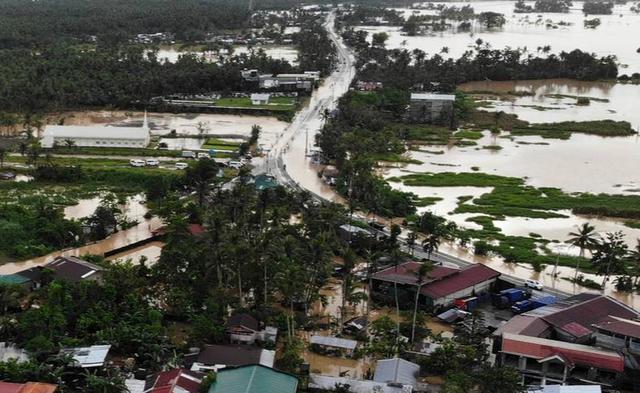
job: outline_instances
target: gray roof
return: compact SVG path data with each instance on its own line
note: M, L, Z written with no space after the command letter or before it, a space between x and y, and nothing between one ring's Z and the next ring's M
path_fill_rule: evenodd
M100 367L104 365L106 358L111 347L111 345L96 345L89 347L83 347L62 349L61 353L71 355L79 367L83 368Z
M44 135L52 135L57 138L102 138L121 139L132 140L145 139L149 137L149 127L123 127L101 126L69 126L47 125L44 131Z
M388 359L378 360L374 376L374 381L389 383L400 383L404 385L408 385L415 386L417 382L417 376L419 375L420 367L419 365L400 358Z
M251 94L251 100L258 100L262 101L265 100L269 100L270 96L270 94L264 93L253 93L255 94Z
M449 101L455 101L455 95L447 94L424 93L412 93L411 96L411 100L428 100Z
M369 231L363 228L356 226L348 224L344 224L339 227L342 231L353 233L361 233L365 234L370 235Z
M335 337L329 336L325 336L315 335L310 338L310 343L313 344L338 348L342 348L351 350L355 349L357 345L357 341Z
M347 384L350 386L349 390L354 393L372 393L376 392L383 393L410 393L413 389L409 386L395 386L369 380L362 380L345 377L338 377L316 374L310 374L309 387L324 390L331 391L335 388L336 384Z

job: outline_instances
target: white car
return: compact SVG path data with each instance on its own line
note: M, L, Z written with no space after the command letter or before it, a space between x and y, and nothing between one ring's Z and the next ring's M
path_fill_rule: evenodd
M228 167L236 169L240 169L244 164L242 162L238 161L229 161L228 163Z
M129 162L130 166L135 167L144 167L145 165L145 161L137 159L131 159Z
M201 152L197 154L197 158L200 159L209 159L211 158L209 154L207 153Z
M539 290L543 290L544 286L538 281L530 279L528 279L524 281L524 285L525 287L534 289Z
M145 164L146 162L146 166L152 166L156 167L159 166L160 163L159 160L155 159L146 159Z
M183 162L178 162L176 163L175 164L175 169L179 170L183 170L187 168L188 168L188 164Z

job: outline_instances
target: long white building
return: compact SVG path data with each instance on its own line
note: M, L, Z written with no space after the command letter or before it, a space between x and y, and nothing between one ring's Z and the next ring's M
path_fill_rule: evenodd
M144 148L150 143L150 131L147 120L146 113L142 127L121 127L99 126L68 126L46 125L41 143L42 147L47 148L53 148L55 145L62 146L66 145L68 140L73 141L74 145L80 147L113 147L136 148Z

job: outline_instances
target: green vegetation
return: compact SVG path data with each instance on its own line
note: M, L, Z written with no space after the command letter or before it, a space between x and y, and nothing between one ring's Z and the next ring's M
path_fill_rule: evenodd
M56 155L93 155L116 156L133 156L156 157L180 157L182 152L176 150L141 148L129 148L107 147L82 147L74 146L72 147L59 147L43 150L44 155L50 152Z
M201 147L203 149L210 149L218 151L237 152L239 149L243 142L236 142L223 140L216 138L208 138L205 142Z
M266 109L276 111L290 111L295 109L295 99L287 97L274 97L270 98L269 103L265 104L253 105L249 97L245 97L233 98L229 97L216 100L216 106L225 107L243 108Z
M372 155L372 159L378 161L393 162L397 163L420 164L422 163L422 161L408 157L406 153L401 154L389 152L387 153L377 153Z
M517 186L523 184L522 180L518 178L513 178L496 175L492 175L483 173L465 173L441 172L439 173L426 173L405 175L401 177L402 181L409 186L453 187L459 186L482 187L511 186Z
M526 127L521 127L515 126L512 130L512 135L539 135L549 138L554 138L567 139L566 135L570 136L571 133L581 133L608 137L621 136L628 136L637 134L629 122L623 121L603 120L597 121L588 121L576 122L572 121L553 123L533 123Z
M438 202L443 200L443 198L439 197L421 197L414 200L414 203L416 207L423 207L430 206Z
M483 133L478 131L465 130L461 130L453 134L454 137L459 138L475 140L481 139L483 137Z
M585 278L583 274L579 274L577 278L567 277L562 277L562 279L589 289L602 290L602 285L590 279Z
M630 228L639 229L640 229L640 220L628 220L624 222L624 225Z

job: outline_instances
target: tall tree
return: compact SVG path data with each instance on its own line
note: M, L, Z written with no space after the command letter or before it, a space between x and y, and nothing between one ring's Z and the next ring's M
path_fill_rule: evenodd
M617 232L607 233L604 238L596 248L592 258L592 263L598 270L598 274L603 275L604 276L602 286L604 290L606 283L609 279L611 273L620 273L624 272L625 266L625 261L628 255L628 247L624 240L624 234L619 231Z
M423 285L426 281L428 275L434 268L433 264L429 262L420 265L419 269L415 272L416 274L416 282L417 286L414 304L414 309L412 322L411 343L414 344L415 333L415 329L418 306L419 298L421 290Z

